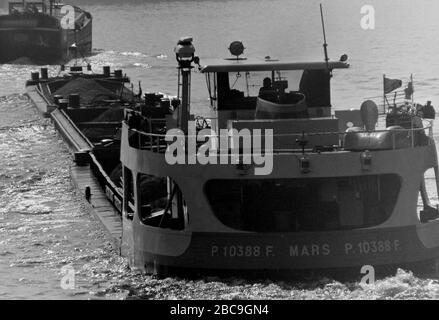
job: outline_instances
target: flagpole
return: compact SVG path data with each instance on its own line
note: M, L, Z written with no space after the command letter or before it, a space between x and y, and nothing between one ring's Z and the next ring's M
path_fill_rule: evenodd
M414 105L414 87L413 78L413 74L411 74L411 80L412 96L412 105Z
M385 100L386 102L385 86L385 74L383 74L383 106L384 110L383 108L384 113L386 113L386 105Z
M411 93L412 107L414 111L413 111L415 114L416 116L416 109L414 105L414 92L413 79L413 75L412 72L410 78L411 88L412 92ZM413 135L414 121L414 117L411 117L411 121L412 135L412 147L414 147L414 139Z

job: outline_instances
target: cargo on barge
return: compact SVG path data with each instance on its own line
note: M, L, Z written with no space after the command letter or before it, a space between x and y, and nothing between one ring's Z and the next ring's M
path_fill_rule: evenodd
M41 68L41 72L33 72L26 86L27 93L31 100L43 115L51 118L57 130L66 142L76 164L71 167L71 173L73 182L80 192L84 194L91 206L93 211L103 224L112 237L116 247L120 247L121 233L121 207L123 195L121 180L120 150L121 124L125 108L138 108L140 100L139 94L135 94L129 78L120 70L111 71L109 66L103 67L102 73L93 73L89 64L85 67L75 65L61 67L64 71L57 75L50 78L47 68Z

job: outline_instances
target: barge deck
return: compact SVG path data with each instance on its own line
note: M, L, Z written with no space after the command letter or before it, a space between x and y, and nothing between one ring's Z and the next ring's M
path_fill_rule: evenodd
M99 136L91 135L86 132L94 126L99 130L103 127L105 131L112 128L117 129L118 121L89 122L90 118L99 115L112 108L114 101L108 104L100 105L82 105L76 111L69 107L64 109L57 105L53 95L47 89L44 82L56 81L60 79L49 79L36 83L28 82L26 89L27 96L39 112L45 117L50 118L58 133L67 144L74 161L70 167L70 173L72 184L78 193L83 195L88 210L103 226L112 243L114 249L120 252L122 236L121 201L119 200L122 196L119 189L111 179L107 161L111 161L111 150L103 150L99 142ZM79 79L77 75L72 77L72 81ZM89 75L78 76L91 79ZM97 79L102 79L102 75L96 75Z

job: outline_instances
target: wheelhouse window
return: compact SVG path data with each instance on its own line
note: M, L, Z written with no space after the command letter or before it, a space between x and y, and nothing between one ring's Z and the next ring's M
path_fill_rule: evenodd
M212 107L216 107L217 99L217 86L216 75L213 73L206 73L206 81L207 87L209 94L211 105Z
M132 171L126 167L124 167L124 174L123 172L124 182L123 184L124 188L124 212L128 218L132 219L133 216L135 211L135 206L134 187L134 183Z
M183 230L187 224L187 208L180 190L176 184L170 179L166 177L161 177L139 173L137 177L137 184L139 207L139 220L145 225L169 229L176 230Z
M264 80L269 79L271 89L282 91L298 91L300 81L303 71L299 70L300 71L283 71L261 72L233 72L229 73L229 86L230 90L236 90L241 91L244 97L258 97L264 87Z
M167 191L167 182L165 178L144 174L138 174L137 179L137 186L139 202L139 217L141 222L147 225L159 226L163 220L163 215L168 202L167 199L168 192Z
M207 73L206 78L212 106L217 105L218 110L251 109L256 109L257 97L264 97L270 100L277 100L282 101L282 96L294 93L302 93L306 98L307 107L330 107L330 73L326 70L291 70L287 71L277 70L272 71L244 72L219 72L215 74Z
M420 187L418 201L418 218L422 223L426 223L437 220L439 217L438 192L436 181L436 172L432 168L424 172L424 176Z
M38 13L42 13L46 11L45 4L42 2L26 2L22 1L24 2L13 2L9 3L9 12L12 13L22 13L27 12Z
M209 180L205 186L205 191L213 212L224 225L239 230L257 232L304 232L357 229L375 226L382 224L392 215L401 186L400 176L388 174L386 175L345 177L339 178L287 179L267 179Z

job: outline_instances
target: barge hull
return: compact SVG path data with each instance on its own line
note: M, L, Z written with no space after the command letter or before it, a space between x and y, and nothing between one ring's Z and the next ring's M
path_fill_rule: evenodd
M62 36L60 30L47 28L36 28L34 29L0 29L0 57L0 62L3 63L12 61L22 57L28 57L38 63L42 63L56 61L61 61L63 57L62 52Z
M86 163L74 164L70 167L70 175L72 180L72 184L78 193L85 196L87 188L90 192L90 197L84 199L88 211L101 223L110 239L113 247L118 252L120 251L122 232L122 223L120 214L115 207L121 201L116 201L121 196L109 184L109 178L102 175L105 175L95 157L89 154L93 146L65 113L61 110L53 108L50 103L38 89L37 85L31 85L27 87L27 94L30 100L42 115L46 117L50 117L59 134L67 144L71 152L75 157L79 154L82 159ZM98 177L99 177L108 183L104 190ZM109 199L109 194L112 194L112 199Z

